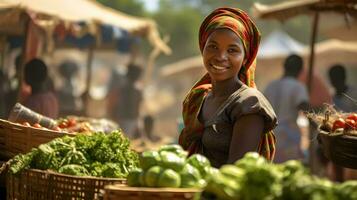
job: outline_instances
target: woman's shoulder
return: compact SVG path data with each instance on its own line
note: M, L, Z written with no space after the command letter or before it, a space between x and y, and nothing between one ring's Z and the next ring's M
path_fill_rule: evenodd
M266 99L262 92L255 88L249 87L245 85L244 85L242 89L239 92L238 90L236 95L234 103L235 102L253 101L266 101Z

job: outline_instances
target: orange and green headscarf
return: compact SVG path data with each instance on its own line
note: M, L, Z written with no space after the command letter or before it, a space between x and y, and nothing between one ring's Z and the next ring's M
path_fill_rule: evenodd
M240 9L224 7L215 10L209 15L205 19L202 23L199 32L199 46L202 54L207 40L211 33L218 29L224 28L229 29L238 35L242 42L244 47L245 55L241 69L238 75L240 80L249 87L255 87L254 76L256 57L260 40L260 33L256 26L246 13ZM179 143L184 149L188 150L190 154L197 153L201 147L201 138L205 127L199 122L198 117L199 111L205 97L212 87L210 76L206 73L192 88L184 99L183 106L183 114L184 128L181 133L179 139ZM270 132L262 134L261 140L257 151L269 160L273 159L275 152L275 137L271 130Z

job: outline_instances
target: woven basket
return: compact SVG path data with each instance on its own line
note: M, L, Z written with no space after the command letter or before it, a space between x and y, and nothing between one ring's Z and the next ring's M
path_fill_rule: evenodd
M200 199L201 190L197 189L171 188L156 188L134 187L129 187L123 184L118 184L114 185L109 185L105 187L104 192L104 200L115 200L119 199L128 200L167 200L165 199L174 200L196 200Z
M0 119L0 157L5 160L11 158L16 155L20 153L26 153L30 151L33 147L37 147L41 144L49 142L55 138L60 137L67 135L75 135L73 134L59 132L47 129L41 129L32 127L24 126L23 125L7 121L7 120Z
M86 200L101 199L101 194L103 194L103 189L105 185L112 184L116 184L120 183L123 184L127 181L125 179L107 178L87 177L73 176L40 170L30 169L24 171L18 175L13 175L8 173L6 182L7 192L7 199L10 200L16 199L23 200L21 199L32 200L52 200L56 199L61 200L72 199L79 200Z
M329 133L324 131L319 128L319 132L318 137L323 150L324 154L328 159L337 164L343 167L357 169L357 136L353 136L341 134L336 135L330 134Z

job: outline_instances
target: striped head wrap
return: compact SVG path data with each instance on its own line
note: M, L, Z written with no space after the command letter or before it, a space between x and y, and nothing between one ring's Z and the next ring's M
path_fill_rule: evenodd
M202 53L208 38L215 30L226 28L234 32L241 40L244 48L245 54L241 69L238 75L240 80L249 87L255 87L254 76L256 57L260 40L260 33L256 26L246 13L239 9L226 7L222 7L215 10L205 18L201 25L199 32L199 45L201 53ZM179 138L179 144L183 146L184 149L188 150L190 154L198 152L201 147L201 139L204 129L202 124L198 120L199 111L205 97L212 87L210 76L206 73L192 88L187 95L183 103L183 119L185 127L182 131ZM272 160L275 152L275 138L272 132L263 135L259 146L258 151L269 160Z

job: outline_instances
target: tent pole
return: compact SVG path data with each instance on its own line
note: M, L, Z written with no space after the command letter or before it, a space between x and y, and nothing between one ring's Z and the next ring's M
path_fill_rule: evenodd
M319 19L319 13L320 12L316 11L314 16L313 23L311 39L310 44L310 50L309 63L308 80L308 86L307 84L309 94L311 93L312 87L313 70L314 66L315 48L315 46L317 35Z
M312 27L312 32L310 44L310 52L309 61L308 78L307 87L309 95L311 96L312 88L313 71L315 54L315 44L317 35L319 19L319 13L317 10L314 15ZM315 142L310 142L309 149L309 162L310 168L313 173L316 173L317 165L317 156L315 152L316 146ZM310 120L309 137L310 141L314 141L313 139L315 131L315 127Z

